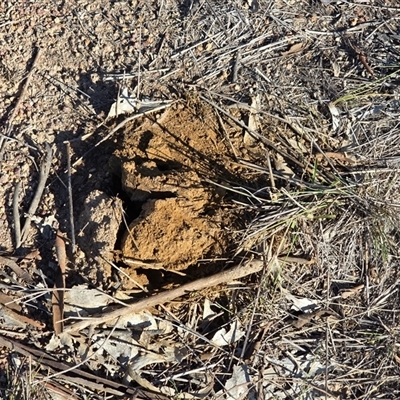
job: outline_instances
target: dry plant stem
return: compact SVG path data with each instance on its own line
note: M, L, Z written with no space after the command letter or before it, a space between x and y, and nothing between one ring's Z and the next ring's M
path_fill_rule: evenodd
M39 60L42 53L42 49L40 48L39 48L36 53L35 57L33 61L31 69L26 79L20 95L17 102L15 107L8 121L7 126L7 131L5 132L9 133L11 129L13 121L18 112L21 105L25 98L26 93L33 75L33 73Z
M21 186L20 182L16 182L13 198L13 213L15 240L15 248L19 248L21 244L21 234L20 217L19 210L18 201L20 190L20 186Z
M236 83L238 79L238 73L240 61L240 50L238 50L235 57L233 69L232 76L232 83Z
M9 118L6 125L5 134L8 137L12 129L13 121L18 112L21 105L25 98L27 90L30 84L34 71L42 53L42 49L38 48L29 73L28 74L21 92L17 102L12 113ZM5 148L4 147L4 136L0 140L0 160L2 160Z
M29 232L31 220L37 209L42 195L44 190L45 186L49 173L51 165L52 157L53 153L51 147L46 143L46 147L47 153L46 158L44 162L43 161L40 168L39 181L38 186L31 204L29 208L25 222L21 234L21 246L27 238Z
M368 63L367 60L365 53L361 50L354 44L348 39L347 40L347 41L350 46L353 50L357 56L359 60L363 65L366 70L371 76L373 78L375 78L375 75L372 69Z
M259 300L260 298L262 285L258 285L257 293L256 295L254 304L250 319L248 323L248 328L246 334L245 339L240 356L242 360L247 350L247 346L249 341L252 330L254 318ZM264 278L267 267L267 263L264 263L261 276Z
M71 172L71 152L70 143L66 141L67 157L67 165L68 187L69 209L70 228L71 242L72 250L72 254L74 254L76 249L75 230L74 218L73 213L73 199L72 195Z
M275 190L276 188L275 181L274 177L271 163L270 156L268 149L265 149L266 153L266 157L267 161L268 170L270 178L270 182L272 190Z
M66 263L66 253L64 240L60 231L58 231L56 236L55 243L56 253L59 266L56 277L55 282L55 288L59 290L53 291L52 296L53 327L56 334L59 334L63 332L63 322L64 300L65 281Z
M209 277L203 278L168 291L160 293L151 297L143 299L135 303L126 306L126 308L114 310L107 314L102 316L90 318L65 327L64 332L71 332L78 331L92 325L96 325L108 322L114 320L119 317L127 315L132 313L136 313L151 307L171 301L188 293L236 280L262 270L264 263L260 260L251 260L247 264L237 266Z

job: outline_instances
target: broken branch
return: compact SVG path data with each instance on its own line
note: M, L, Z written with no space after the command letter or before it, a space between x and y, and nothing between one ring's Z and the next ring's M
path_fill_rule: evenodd
M264 263L260 260L253 260L244 265L240 265L208 277L199 279L176 288L158 294L151 297L142 299L135 303L126 306L126 308L118 309L101 316L89 318L65 327L63 332L71 332L78 331L92 325L99 325L116 319L132 313L137 313L148 308L171 301L190 292L197 291L207 288L239 279L262 270Z

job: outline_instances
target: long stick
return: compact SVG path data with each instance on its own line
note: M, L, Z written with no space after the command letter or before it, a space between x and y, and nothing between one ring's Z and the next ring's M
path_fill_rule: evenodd
M76 248L75 231L74 217L73 204L72 190L71 175L71 150L70 143L66 141L67 157L67 174L68 180L67 185L68 189L69 209L70 229L72 252L74 255L75 253Z
M12 129L14 119L17 114L22 103L25 99L27 89L30 84L32 77L42 53L42 48L38 48L29 73L28 74L18 99L13 111L8 119L5 130L5 137L0 138L0 160L2 160L5 149L6 143L3 143L9 135Z
M160 293L151 297L142 299L135 303L128 305L124 308L115 310L101 316L89 318L65 327L63 332L72 332L81 330L89 326L97 325L109 322L123 316L133 313L137 313L151 307L171 301L190 292L197 291L214 286L236 280L262 270L264 263L260 260L252 260L246 264L237 266L225 271L216 274L209 277L199 279L195 281L181 286L177 288Z
M28 74L21 92L17 102L11 115L8 120L6 135L10 132L12 125L14 119L17 114L22 103L24 101L27 89L29 86L34 72L37 64L41 56L42 52L42 48L39 48L37 51L33 61L32 64L30 71Z
M21 243L21 228L20 224L19 203L18 205L21 182L17 182L15 186L14 194L13 199L13 217L14 221L15 241L15 247L16 249L20 247Z

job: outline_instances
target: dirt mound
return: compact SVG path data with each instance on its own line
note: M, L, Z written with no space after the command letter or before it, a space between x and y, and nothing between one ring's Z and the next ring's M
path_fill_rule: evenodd
M139 215L130 224L122 240L121 248L124 259L139 260L149 266L174 271L181 271L200 260L217 258L226 255L232 236L232 228L236 223L232 210L224 201L225 191L209 182L209 178L229 180L235 171L228 153L227 148L219 136L217 123L213 112L207 108L181 107L169 110L160 118L148 119L136 129L131 126L126 128L120 148L115 154L119 163L123 190L129 195L133 207L142 207Z

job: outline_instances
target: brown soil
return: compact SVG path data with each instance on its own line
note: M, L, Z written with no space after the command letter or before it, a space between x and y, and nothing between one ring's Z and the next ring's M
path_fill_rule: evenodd
M140 214L129 224L129 228L123 236L121 246L123 257L144 262L151 268L160 268L172 271L181 271L203 259L213 259L226 256L232 239L232 228L236 225L234 213L224 201L225 190L213 184L205 179L228 180L235 172L235 168L229 155L227 147L220 136L219 129L214 113L206 107L180 106L167 110L159 119L148 119L136 129L130 125L126 127L120 147L115 154L114 164L121 177L122 188L129 196L132 203L131 207L141 207ZM130 266L130 274L135 274L134 267Z

